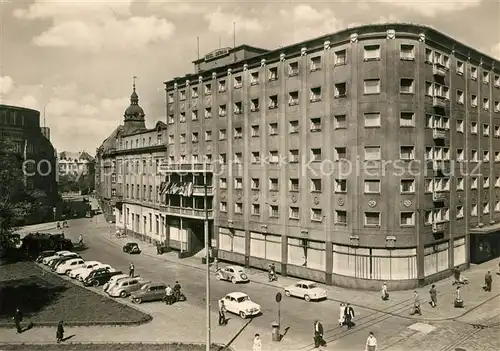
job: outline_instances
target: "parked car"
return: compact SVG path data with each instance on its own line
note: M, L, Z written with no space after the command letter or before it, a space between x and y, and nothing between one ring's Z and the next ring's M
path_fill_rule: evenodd
M111 278L103 287L103 291L106 292L110 289L108 288L115 286L119 280L127 278L130 278L130 275L126 274L119 274L121 275L116 275Z
M250 298L247 294L240 292L233 292L228 294L222 299L227 311L238 315L244 319L249 316L253 316L257 315L261 313L261 306L250 300Z
M109 265L105 264L101 264L91 269L84 270L84 271L78 274L78 280L83 282L91 273L97 270L105 270L111 272L115 272L116 270Z
M149 283L142 286L140 290L133 292L130 297L131 301L135 303L139 304L143 302L155 301L159 301L164 298L165 294L166 285L163 283Z
M59 251L55 252L55 254L51 256L48 256L42 259L42 263L46 265L48 265L52 260L63 256L69 254L73 254L71 253L73 252L64 250L65 251Z
M123 252L131 254L140 254L141 251L137 243L133 242L128 242L130 243L126 243L123 247Z
M308 302L312 300L318 300L327 298L327 290L319 287L315 282L302 280L296 283L285 288L285 296L293 296L301 298Z
M82 273L88 269L91 269L101 264L100 262L96 261L86 261L84 266L76 269L74 269L69 273L70 278L74 279L78 278L79 274Z
M77 258L81 258L81 256L75 253L71 253L62 257L52 260L49 266L53 272L54 271L55 271L59 265L68 260Z
M249 282L249 279L243 268L239 266L228 266L219 270L216 274L216 279L221 280L225 280L230 281L234 284L235 284L239 282Z
M80 258L74 258L76 259L71 259L64 262L57 266L56 271L56 273L62 275L62 274L66 274L68 275L72 269L76 269L84 266L85 264L84 260Z
M102 270L97 270L93 272L83 281L83 285L86 286L93 286L97 287L108 282L111 278L112 277L116 275L123 274L121 271L110 272L110 271L104 269Z
M109 288L107 292L109 296L114 297L121 297L123 298L128 296L135 291L140 290L143 285L150 282L144 281L140 278L135 277L133 278L128 278L117 281L119 282L114 287Z
M54 256L56 252L57 251L51 250L45 250L47 251L42 251L38 257L37 257L35 261L38 263L41 263L43 259L50 256Z

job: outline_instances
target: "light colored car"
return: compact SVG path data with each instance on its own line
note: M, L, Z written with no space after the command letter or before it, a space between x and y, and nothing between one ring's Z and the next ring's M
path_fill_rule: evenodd
M79 275L85 271L89 269L91 269L101 264L100 262L96 261L86 261L84 266L80 268L76 269L73 269L69 274L70 278L74 279L78 278Z
M64 250L65 251L59 251L54 254L54 255L43 258L42 261L43 264L48 265L52 260L72 254L72 252Z
M110 288L115 286L118 282L119 280L129 278L131 277L127 274L118 274L120 275L113 276L108 282L103 285L103 288L104 292L107 292Z
M233 266L235 265L231 266L227 266L217 271L216 275L216 279L221 280L225 280L230 281L234 284L238 283L239 282L248 282L249 280L248 276L243 268L239 266Z
M306 301L325 299L327 298L327 290L319 287L315 282L309 281L305 281L303 280L296 283L285 288L285 296L293 296L297 297L302 298Z
M128 278L117 281L119 282L114 286L109 288L107 292L109 296L114 297L121 297L123 298L128 296L132 293L141 289L142 286L151 282L145 281L137 277L132 278Z
M78 274L78 278L77 279L82 282L93 272L99 269L105 269L109 271L110 272L115 272L116 270L109 265L100 263L100 264L90 269L87 269Z
M238 315L244 319L249 316L253 316L257 315L261 313L261 306L251 300L247 294L240 292L233 292L226 295L223 299L225 307L227 311Z
M84 266L85 265L85 261L83 259L79 258L76 258L65 261L56 268L56 273L59 274L69 274L69 273L72 269L76 269Z

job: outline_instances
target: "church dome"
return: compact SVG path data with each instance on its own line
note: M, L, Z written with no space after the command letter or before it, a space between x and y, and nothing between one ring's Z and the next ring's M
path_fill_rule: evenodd
M129 119L138 119L143 120L143 119L145 115L144 110L138 105L139 99L138 95L136 92L135 87L135 83L134 81L133 90L133 91L130 97L130 105L125 111L124 116L126 120Z

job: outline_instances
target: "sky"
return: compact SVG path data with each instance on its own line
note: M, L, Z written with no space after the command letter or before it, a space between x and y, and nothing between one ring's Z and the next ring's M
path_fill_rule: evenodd
M133 76L137 76L137 92L146 114L146 125L151 128L159 119L165 121L165 95L162 82L194 71L192 63L197 57L197 37L200 37L200 56L217 48L220 42L223 47L233 45L233 22L236 22L236 43L272 49L358 25L371 23L408 22L428 25L489 55L500 59L500 2L496 0L391 0L283 1L229 0L223 1L115 0L0 0L0 103L26 107L45 111L46 124L51 130L51 141L58 151L87 151L94 155L95 150L123 119L123 114L129 103Z

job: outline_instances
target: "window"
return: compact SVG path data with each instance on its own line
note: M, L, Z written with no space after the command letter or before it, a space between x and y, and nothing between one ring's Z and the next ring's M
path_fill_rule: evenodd
M226 129L223 129L219 130L219 140L225 140L227 138Z
M321 118L312 118L311 121L310 130L314 132L317 131L321 131Z
M311 209L311 220L314 221L322 221L323 218L322 211L321 209L313 209L315 208Z
M463 105L464 103L464 92L460 90L457 89L456 94L457 92L456 100L457 98L457 103Z
M335 179L335 193L346 193L347 191L347 180L345 179Z
M414 93L414 80L409 78L402 78L400 81L400 92L403 93L410 94Z
M381 151L380 146L366 146L368 147L364 147L364 157L365 161L372 160L380 160L381 158Z
M495 188L500 188L500 177L496 176L498 177L495 177Z
M400 115L400 127L414 127L415 125L415 114L412 112L401 112Z
M242 178L238 177L235 177L234 180L234 189L242 189L243 187L243 185Z
M260 205L258 204L252 204L252 215L260 215Z
M478 131L477 124L476 122L471 122L471 128L470 133L473 134L477 134Z
M251 75L250 83L251 85L255 85L259 84L259 72L252 72Z
M464 71L464 62L460 61L457 60L456 65L456 73L459 75L463 75Z
M483 151L483 162L489 162L490 160L490 156L489 151Z
M251 189L254 190L259 190L260 188L260 179L258 178L252 178L251 183Z
M208 83L204 85L204 95L211 95L212 89L211 90L211 85L212 84Z
M257 98L253 99L251 99L250 105L250 109L252 113L253 112L259 111L259 99Z
M490 106L489 101L489 99L488 98L484 98L483 101L483 110L488 111Z
M252 164L256 164L260 163L261 159L260 161L260 153L259 151L255 151L251 153L251 162Z
M380 127L381 120L379 112L374 112L372 113L365 113L364 116L364 126L369 128L376 127Z
M473 150L475 149L471 150L471 159L470 161L474 162L478 162L478 154L477 150Z
M243 114L242 113L242 102L235 102L234 104L234 108L233 110L235 115Z
M456 190L459 191L463 191L464 189L464 179L460 177L457 177L456 180Z
M335 224L346 225L347 223L347 211L337 210L335 212L335 216L334 220Z
M180 112L180 114L179 121L182 122L186 122L186 113L184 112Z
M192 138L191 138L192 143L198 143L199 139L199 133L197 132L193 132L192 134Z
M310 101L313 102L321 101L322 94L322 90L321 87L313 87L315 88L311 88L310 97Z
M407 193L415 193L415 180L413 179L402 179L400 183L400 191L402 194Z
M279 163L279 154L277 150L271 150L269 153L269 163L271 164L275 164Z
M320 162L322 159L322 154L321 149L317 148L313 148L315 149L311 149L311 154L313 163L314 162Z
M335 116L334 117L334 129L346 129L347 125L346 124L346 115L337 115Z
M364 225L367 226L380 226L380 213L378 212L365 212L364 215Z
M212 111L211 107L207 107L206 109L205 107L205 111L204 115L206 119L208 119L212 118Z
M298 91L294 91L289 93L289 106L299 105L299 95Z
M186 143L186 135L187 134L184 133L180 134L180 143Z
M269 178L269 190L274 191L279 191L279 185L278 178Z
M483 188L485 189L489 188L490 184L490 182L489 177L485 176L484 178L483 176Z
M243 138L242 137L242 128L240 127L238 127L234 129L234 138L237 139Z
M169 93L168 96L168 103L173 103L174 101L174 95L173 93Z
M428 96L433 96L433 83L431 82L426 81L425 84L425 95Z
M225 117L227 114L227 106L224 104L219 106L219 116L221 117Z
M298 207L290 207L289 216L290 219L299 219L300 214L299 209Z
M483 136L489 136L490 133L490 129L488 124L483 124Z
M289 64L288 71L288 75L289 77L296 76L299 74L299 66L298 62L292 62L290 63Z
M478 211L477 204L472 204L471 209L471 216L475 217L476 216L478 215Z
M345 83L338 83L336 84L335 85L334 92L334 96L335 98L346 97L347 89L347 84Z
M242 86L242 77L240 76L234 76L234 88L237 89L241 88Z
M500 137L500 126L495 126L494 129L494 133L495 137Z
M222 189L226 189L227 187L227 179L225 178L220 178L219 181L219 187Z
M494 101L494 112L499 113L500 111L500 101Z
M321 179L311 179L310 186L310 191L313 192L321 192L322 190Z
M174 144L175 140L174 135L169 135L168 138L168 143L170 144Z
M457 206L456 211L456 218L458 219L462 219L464 216L464 207L462 206Z
M243 207L242 203L236 202L234 208L235 214L242 214L243 212Z
M346 50L342 50L335 52L334 64L337 65L344 65L347 63L346 56Z
M179 96L179 98L181 101L186 100L186 91L184 90L180 90L179 93L180 98Z
M413 160L415 159L415 155L414 151L415 151L413 146L401 146L400 149L400 159L405 160Z
M270 135L277 135L278 133L278 123L270 123L269 125L269 129Z
M463 120L458 120L457 118L456 123L456 128L457 132L462 133L464 133L464 124Z
M269 69L269 81L274 81L278 79L278 71L277 67L272 67L270 68Z
M347 154L346 147L335 147L334 150L334 156L336 161L343 160L347 160Z
M489 214L489 202L485 202L487 203L483 203L483 214Z
M227 202L222 201L218 204L220 204L219 208L220 212L225 212L223 213L227 212Z
M413 212L401 212L400 215L400 226L404 227L407 226L414 226L415 224L415 213Z
M456 151L457 157L456 155L457 161L464 161L465 159L465 154L463 149L459 148L458 147Z
M477 95L473 94L471 96L471 106L473 107L477 107L478 103L478 99Z
M495 75L494 78L494 85L496 88L500 87L500 75Z
M364 94L368 95L369 94L379 94L380 92L380 79L366 79L368 80L364 80Z
M377 179L371 179L369 180L365 180L364 183L364 193L377 193L377 194L381 192L381 181Z
M278 96L276 95L274 95L269 97L269 109L274 109L278 107Z
M364 47L364 55L363 57L365 61L372 60L379 60L380 58L380 45L370 45Z
M289 162L292 163L298 163L299 161L299 150L297 149L292 149L294 150L290 150L289 155Z
M299 121L290 121L289 124L289 133L291 134L300 132L299 131Z
M269 214L270 217L277 218L279 217L279 209L277 205L270 205L269 208L270 211Z
M193 121L198 120L198 110L192 110L191 114L191 118Z
M496 201L495 204L495 206L494 211L496 212L500 212L500 201Z
M413 60L415 59L414 50L414 45L403 44L401 45L400 58L403 60Z
M311 57L310 68L311 72L313 72L321 69L322 63L321 56Z
M433 51L430 49L426 48L425 51L425 62L428 63L433 63Z
M471 66L470 69L471 79L473 80L477 80L477 67L475 67Z
M242 155L242 153L235 153L234 156L234 163L237 164L241 164L243 160Z
M495 162L500 162L500 152L496 151L494 153L494 158Z
M254 137L258 137L260 134L260 129L259 125L252 125L251 128L251 136Z
M484 84L489 84L490 80L490 76L489 72L483 72L483 78L482 80Z
M289 184L290 186L290 190L291 192L295 192L299 191L299 179L297 178L290 178Z
M471 185L470 183L471 189L477 189L478 187L478 178L476 177L471 177Z
M221 92L225 92L226 90L226 81L224 80L220 80L218 84L218 91Z
M192 87L191 96L193 98L197 98L198 96L198 87Z

